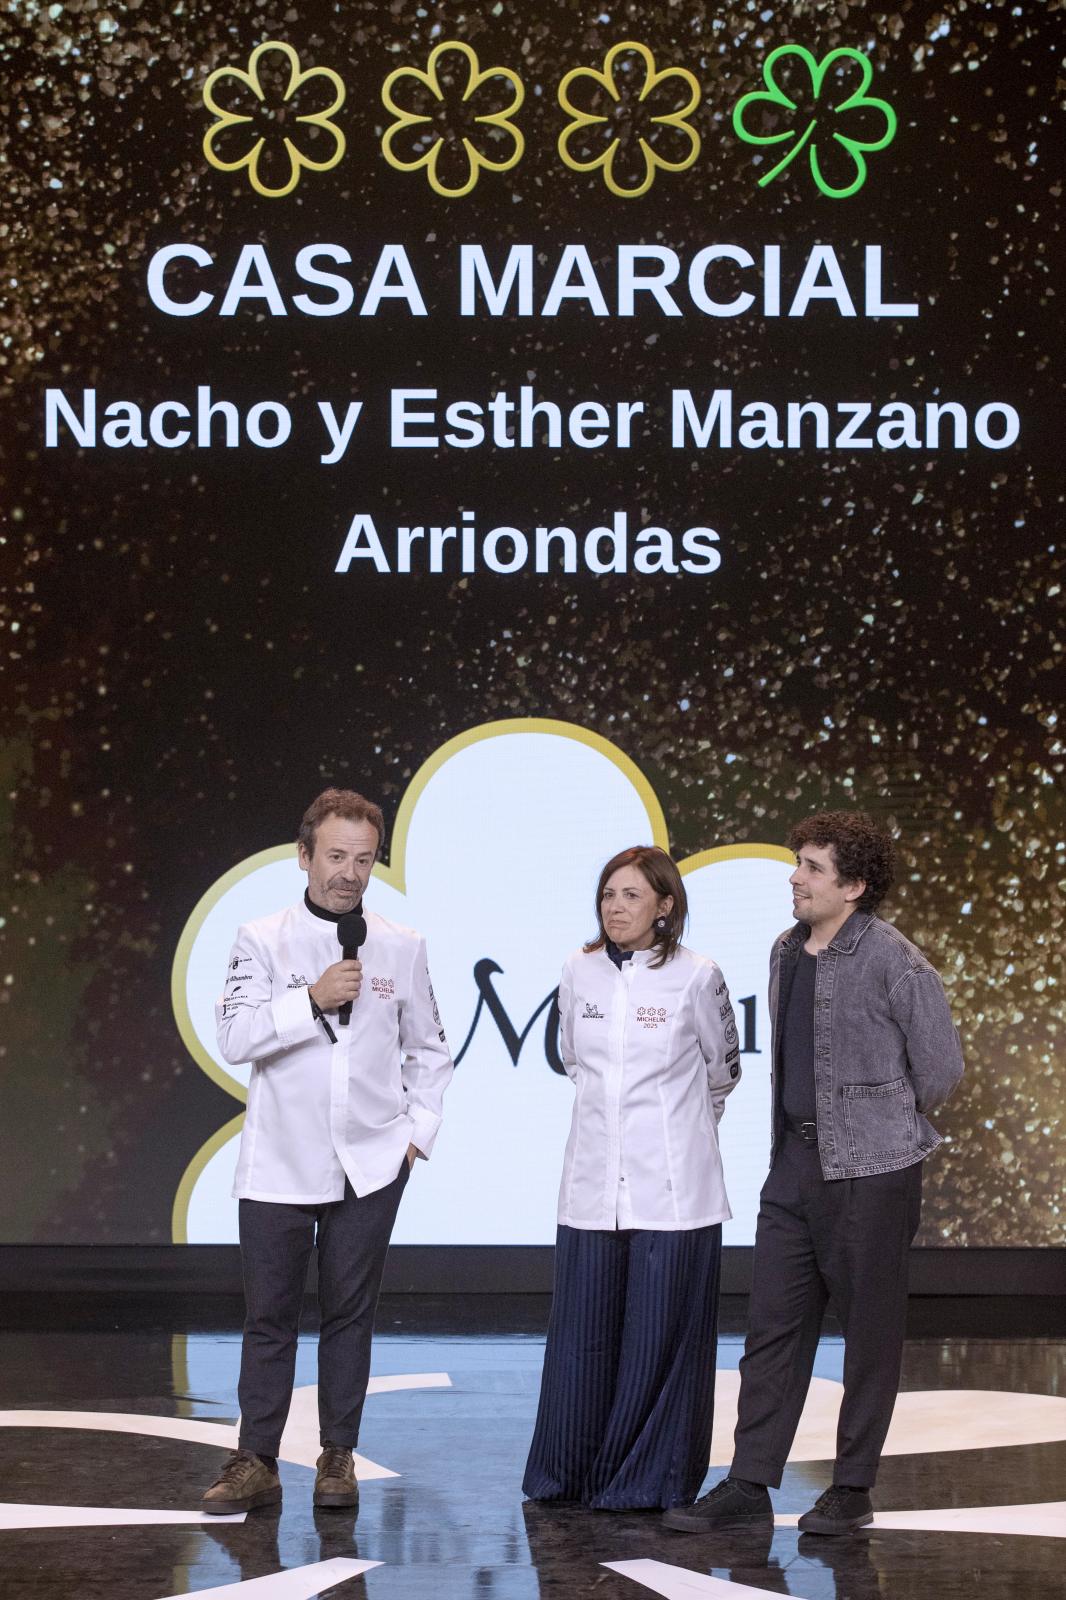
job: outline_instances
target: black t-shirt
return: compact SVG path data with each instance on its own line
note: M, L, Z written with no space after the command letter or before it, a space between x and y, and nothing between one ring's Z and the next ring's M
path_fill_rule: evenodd
M817 957L801 950L790 990L784 1024L782 1047L782 1067L783 1083L782 1106L786 1116L801 1121L816 1121L816 1104L814 1070L814 1004Z

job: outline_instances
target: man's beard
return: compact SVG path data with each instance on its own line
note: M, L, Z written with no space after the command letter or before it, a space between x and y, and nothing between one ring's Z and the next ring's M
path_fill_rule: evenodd
M360 899L364 888L361 883L350 884L341 880L331 880L327 885L327 892L346 898L353 899Z

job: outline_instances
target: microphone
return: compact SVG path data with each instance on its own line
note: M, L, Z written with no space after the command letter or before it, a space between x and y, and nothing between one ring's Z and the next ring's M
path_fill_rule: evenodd
M342 947L344 960L354 960L358 958L360 948L367 939L367 927L365 919L359 912L354 911L340 915L336 927L338 940ZM352 1001L346 1001L339 1007L338 1020L339 1025L347 1027L350 1023Z

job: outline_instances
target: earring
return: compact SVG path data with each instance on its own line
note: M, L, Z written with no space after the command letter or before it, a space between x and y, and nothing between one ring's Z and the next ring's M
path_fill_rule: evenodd
M669 925L667 916L661 915L655 919L654 926L657 932L661 935L667 931Z

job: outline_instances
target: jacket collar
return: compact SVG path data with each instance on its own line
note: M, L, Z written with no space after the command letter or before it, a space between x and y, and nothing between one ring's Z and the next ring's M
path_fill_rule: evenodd
M315 919L336 925L342 916L349 913L335 913L319 906L311 899L309 891L305 889L303 903L305 910ZM352 911L364 915L364 908L362 898Z
M598 953L605 959L621 971L626 966L640 966L647 965L656 958L659 953L656 947L631 952L619 952L621 959L621 964L612 958L606 947L606 940L605 944Z
M848 954L854 951L863 935L874 919L872 913L856 911L852 913L830 943L829 948Z
M856 911L851 914L831 941L827 948L843 954L852 954L866 930L875 919L872 913ZM810 934L810 925L798 921L784 937L781 949L782 955L791 955L805 944Z

